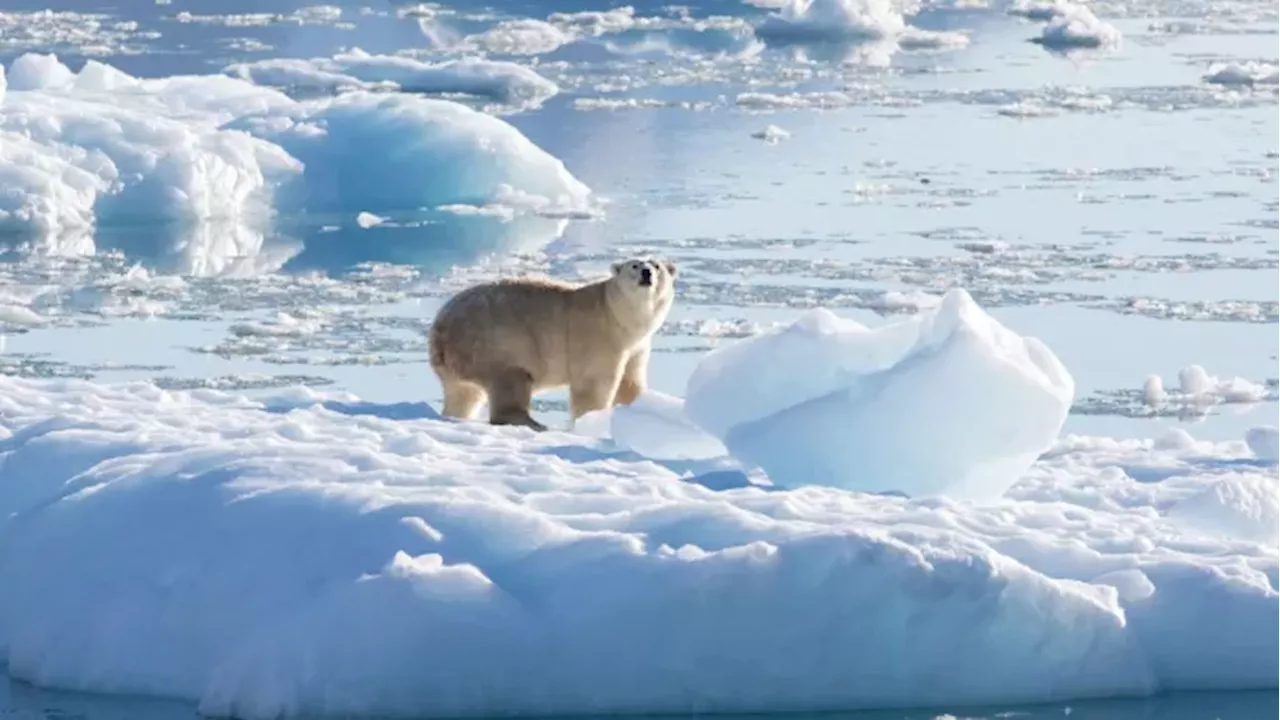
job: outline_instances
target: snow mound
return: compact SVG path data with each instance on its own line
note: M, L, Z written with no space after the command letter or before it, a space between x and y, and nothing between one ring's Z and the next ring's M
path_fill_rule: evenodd
M10 64L7 90L0 111L0 236L16 237L62 253L94 252L93 232L109 228L143 228L157 236L152 254L176 257L179 272L198 274L221 272L237 258L267 257L266 238L280 214L396 215L453 203L483 204L516 193L562 208L586 207L591 192L552 157L503 120L451 101L400 93L351 92L340 96L298 101L275 90L221 75L139 79L92 60L74 75L54 57L25 54Z
M819 308L788 326L714 349L700 361L687 383L686 412L695 424L722 440L735 457L761 467L775 483L791 486L807 484L829 485L870 492L898 491L912 496L936 494L985 499L999 496L1050 446L1065 420L1074 394L1074 381L1052 352L1037 339L1020 337L984 313L964 290L952 290L934 307L901 322L872 330Z
M1227 463L1244 449L1204 442L1191 451L1135 442L1071 436L1031 470L1024 495L995 507L862 495L832 488L715 490L684 480L660 463L622 459L570 435L442 421L420 408L332 402L309 390L257 401L212 390L165 392L151 385L0 379L0 656L14 677L48 687L189 699L205 713L253 719L315 714L432 717L640 713L771 712L945 704L1041 702L1191 689L1275 688L1279 671L1276 545L1187 531L1156 510L1223 479L1206 455ZM1140 484L1112 465L1182 468L1184 476Z
M326 92L353 89L393 89L418 93L453 93L483 97L522 108L536 107L559 91L556 84L526 67L514 63L469 59L433 64L411 58L391 55L373 55L357 48L330 58L297 59L277 58L230 65L224 70L226 74L259 84Z

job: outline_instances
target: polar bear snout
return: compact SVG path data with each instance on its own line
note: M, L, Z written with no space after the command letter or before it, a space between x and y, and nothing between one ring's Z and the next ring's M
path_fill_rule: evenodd
M646 264L640 268L639 285L647 287L653 285L653 270Z

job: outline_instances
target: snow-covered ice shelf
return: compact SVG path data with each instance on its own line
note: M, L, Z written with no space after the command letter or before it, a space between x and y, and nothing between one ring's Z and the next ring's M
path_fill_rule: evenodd
M962 294L951 293L933 314L877 331L857 330L818 316L734 346L741 362L847 354L846 385L872 355L892 368L879 376L917 383L920 394L890 393L901 419L963 402L941 370L982 381L1006 402L971 415L967 438L1001 432L1000 411L1022 414L1044 433L1004 448L1013 454L1048 444L1003 496L978 505L939 495L910 498L815 486L782 489L736 470L712 437L694 437L680 399L653 396L606 419L617 443L590 439L602 426L574 435L443 421L421 403L380 406L300 388L255 400L214 390L166 391L153 385L0 378L0 651L12 676L50 687L188 698L208 713L257 719L309 712L428 717L520 713L787 711L917 705L1036 702L1178 690L1276 688L1279 652L1276 431L1266 427L1227 443L1198 442L1182 431L1152 442L1073 436L1052 440L1071 379L1044 349L992 323ZM888 447L868 468L894 475L891 458L931 452L903 420L876 436ZM743 410L703 388L692 418L734 418ZM949 473L964 478L992 455L951 454ZM839 458L849 439L819 433L809 448ZM729 353L708 356L711 376L732 381Z

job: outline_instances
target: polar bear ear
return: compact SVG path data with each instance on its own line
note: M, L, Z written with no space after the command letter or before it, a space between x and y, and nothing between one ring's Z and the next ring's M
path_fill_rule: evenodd
M627 263L624 259L619 261L616 261L611 264L611 271L613 275L619 274Z
M677 268L674 262L667 260L662 261L664 267L670 276L674 278L677 273Z

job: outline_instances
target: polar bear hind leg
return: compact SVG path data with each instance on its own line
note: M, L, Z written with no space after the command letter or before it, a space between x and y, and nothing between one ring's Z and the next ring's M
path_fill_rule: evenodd
M539 431L546 430L545 426L533 419L529 413L534 389L534 381L532 375L526 371L518 368L510 368L497 373L486 390L489 398L490 422L495 425L517 425L529 427Z

